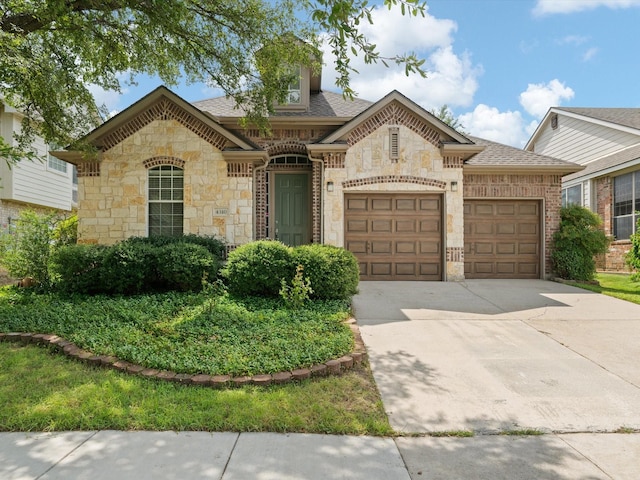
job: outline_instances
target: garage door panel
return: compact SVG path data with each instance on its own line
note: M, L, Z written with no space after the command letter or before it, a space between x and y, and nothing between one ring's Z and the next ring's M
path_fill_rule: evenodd
M440 234L441 230L441 223L439 220L431 219L427 219L419 221L419 233L429 233Z
M396 211L402 212L407 211L413 213L416 211L416 199L408 198L400 199L396 199L395 203Z
M371 221L371 233L393 233L393 219L377 219Z
M440 194L397 193L389 193L345 194L345 246L357 256L360 265L361 279L366 280L442 280L443 265L442 242L442 203ZM365 202L369 211L364 211ZM352 196L357 200L352 202Z
M400 234L405 233L416 233L416 223L417 223L415 219L405 219L401 220L397 220L396 223L395 232Z
M349 219L346 223L346 232L351 234L356 233L364 234L368 233L368 221L365 219Z
M373 198L371 201L371 209L376 212L392 212L392 198Z
M388 240L389 241L382 241L376 240L370 242L371 248L371 254L375 255L376 254L388 255L392 253L392 241Z
M540 253L542 249L540 207L540 202L536 200L494 200L467 200L464 204L464 231L465 237L464 242L465 278L540 278Z
M395 253L399 255L417 255L417 248L416 243L418 242L412 241L397 241L396 244Z
M350 240L345 244L347 249L353 253L355 254L359 254L366 253L367 249L367 242L364 240Z
M361 212L368 212L368 202L366 197L351 197L346 200L346 207L349 211L354 212L358 211Z

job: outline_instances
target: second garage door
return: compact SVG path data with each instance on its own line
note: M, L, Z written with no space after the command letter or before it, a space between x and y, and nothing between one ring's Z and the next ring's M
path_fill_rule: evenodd
M536 279L540 278L541 252L541 233L540 202L533 200L465 200L464 205L464 249L465 277L470 279L493 278Z
M358 259L362 280L442 280L443 261L442 246L442 196L437 194L403 194L354 193L345 195L345 247L354 253Z

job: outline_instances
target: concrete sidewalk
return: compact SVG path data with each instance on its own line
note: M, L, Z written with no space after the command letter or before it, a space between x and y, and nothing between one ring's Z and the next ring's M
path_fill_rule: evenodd
M638 459L640 455L640 434L579 434L520 437L484 436L470 438L428 437L391 439L387 438L265 433L146 432L90 431L85 432L33 433L0 433L0 479L5 480L51 480L56 479L93 480L198 479L240 480L361 479L365 480L472 479L532 479L614 479L621 480L638 478Z

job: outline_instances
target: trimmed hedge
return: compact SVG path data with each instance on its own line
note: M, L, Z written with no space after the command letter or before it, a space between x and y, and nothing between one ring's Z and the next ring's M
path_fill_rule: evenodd
M186 236L172 239L168 237L131 238L111 246L93 245L71 245L58 248L52 256L50 266L58 289L70 293L95 294L122 294L129 295L170 290L199 290L202 286L203 279L213 280L217 275L221 260L212 251L222 255L224 244L218 240L207 238L199 242L196 236Z
M301 264L304 268L304 276L310 279L313 292L311 297L321 299L347 299L356 293L359 280L359 267L355 255L349 251L335 246L316 244L299 246L293 249L293 256L294 264Z
M228 262L222 273L226 280L230 293L239 296L255 296L278 297L282 279L291 280L295 274L295 267L292 257L292 249L278 241L266 240L259 240L239 246L228 255Z
M280 242L269 240L261 240L240 246L229 254L228 262L223 272L231 294L238 296L257 296L278 297L283 278L287 283L294 277L298 264L304 267L304 278L310 279L310 286L313 291L312 298L323 299L346 299L356 293L359 279L359 270L356 258L352 253L342 248L318 244L298 246L294 248L288 247Z

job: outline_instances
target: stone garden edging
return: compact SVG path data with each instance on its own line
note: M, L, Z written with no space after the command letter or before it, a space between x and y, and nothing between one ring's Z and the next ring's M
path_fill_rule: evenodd
M227 375L188 374L148 368L128 362L113 356L97 355L80 348L73 343L59 336L52 334L14 332L8 333L0 333L0 341L50 346L72 358L92 365L104 367L139 376L188 385L196 385L216 388L235 387L247 385L267 386L273 384L281 384L316 377L324 377L330 375L338 375L355 367L359 367L366 358L366 351L355 319L351 318L347 322L354 335L355 348L352 353L311 367L270 374L234 377Z

